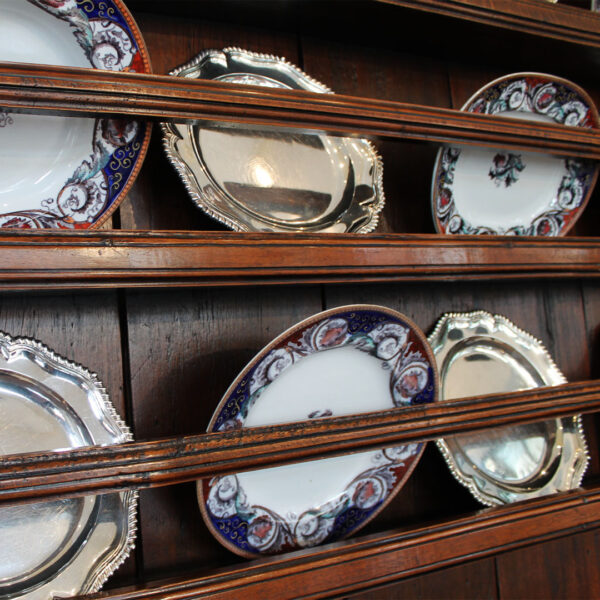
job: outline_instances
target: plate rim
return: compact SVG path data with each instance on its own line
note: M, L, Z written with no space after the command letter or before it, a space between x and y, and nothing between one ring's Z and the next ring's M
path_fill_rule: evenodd
M591 129L600 129L600 113L594 101L586 90L574 82L562 77L546 73L534 71L519 71L498 77L485 84L472 94L459 110L465 112L472 103L488 89L508 80L528 77L542 79L548 82L555 82L575 91L587 104L592 122ZM460 232L453 233L442 227L436 210L437 190L437 184L440 173L442 153L447 149L460 147L460 144L443 144L437 151L433 169L433 174L430 189L430 207L436 233L444 235L466 235ZM597 162L587 195L576 209L573 218L554 236L541 236L544 237L558 237L565 236L578 220L585 209L592 195L600 173L600 163ZM492 235L516 235L508 233L502 234L492 231ZM473 235L481 235L484 233L476 233ZM560 157L565 160L570 157Z
M29 352L44 364L52 366L56 371L74 375L92 390L101 409L120 434L110 442L98 443L95 435L86 424L86 428L95 445L103 446L133 441L132 431L121 417L112 403L105 388L96 373L91 371L79 363L72 361L50 349L47 345L32 337L14 337L0 330L0 354L8 361L11 357ZM129 489L122 491L95 495L96 499L101 500L104 495L118 495L124 511L125 534L116 548L92 569L88 570L88 574L84 580L78 594L93 593L99 591L108 578L116 571L127 558L135 546L137 531L137 505L139 494L137 490ZM15 599L28 597L29 593L38 594L48 586L48 592L61 594L59 590L52 589L52 583L77 564L78 550L71 560L56 571L54 575L33 588L29 588L10 597ZM66 397L60 396L78 414L77 410ZM87 544L93 533L94 525L83 544ZM48 386L55 394L61 395L44 380L43 385ZM19 370L3 370L20 374ZM28 378L39 381L30 375L24 375ZM31 358L26 358L27 362L32 362ZM1 456L12 456L8 454Z
M351 304L331 308L312 315L290 326L257 352L249 362L244 366L223 395L214 410L207 428L207 433L214 433L214 426L219 415L230 396L247 374L252 369L273 350L293 334L306 329L322 321L338 314L354 311L369 311L381 313L404 322L422 343L423 355L429 362L432 372L433 397L431 404L439 401L440 383L436 360L427 338L422 330L406 315L388 307L371 304ZM205 525L219 543L239 556L250 558L282 555L282 550L273 553L263 552L248 552L235 545L219 533L207 512L203 483L212 477L205 477L196 481L196 497ZM415 454L410 457L411 463L402 476L395 484L389 495L373 513L357 526L336 540L328 543L334 543L355 534L380 514L402 489L419 462L427 444L427 441L414 443L418 448ZM312 546L296 547L283 551L286 553L300 551L325 545L321 543ZM401 444L407 446L412 444Z
M194 204L210 217L235 231L246 232L260 231L265 233L276 232L296 232L319 233L322 229L296 226L259 229L248 226L247 221L236 216L235 211L224 211L212 201L206 194L201 191L195 174L177 149L178 143L186 141L177 129L177 125L172 122L161 122L163 147L167 156L180 178ZM285 58L270 54L250 51L236 46L229 46L222 49L208 49L201 52L188 61L168 73L173 76L181 76L181 72L196 68L206 57L238 53L253 59L258 59L281 65L293 73L297 78L302 79L312 86L318 88L320 92L334 94L330 88L306 73ZM344 233L357 233L364 234L373 232L378 225L385 202L385 195L383 187L383 159L371 141L365 137L349 138L360 141L364 145L372 160L374 172L374 201L366 212L370 217L366 224L351 231L346 228ZM208 180L213 179L203 161L197 159L197 163ZM218 186L217 192L226 200L229 195ZM340 141L348 137L339 136ZM187 128L194 126L187 124Z
M132 120L144 123L146 130L135 165L131 172L125 185L113 203L101 217L98 221L90 225L89 229L96 229L102 226L113 214L125 199L131 188L135 182L145 160L151 137L153 123L150 121L144 121L140 119L130 119ZM151 59L146 44L139 27L133 16L125 4L123 0L112 0L116 5L127 24L138 45L139 51L145 68L143 72L146 74L153 74Z
M557 384L547 384L552 386L567 383L567 379L558 367L552 356L542 341L517 326L509 319L503 315L491 313L485 310L476 310L465 312L452 312L444 313L438 320L433 330L427 338L435 355L436 340L441 340L441 335L447 324L459 319L475 323L491 320L495 324L501 324L521 339L535 346L548 369L548 376L556 379ZM499 506L510 503L546 495L556 492L556 488L543 494L539 493L550 486L564 467L564 453L561 448L561 459L555 475L542 486L533 491L520 494L514 493L518 497L508 502L482 491L476 483L475 478L463 472L458 466L453 454L444 438L437 438L436 443L449 469L456 480L469 490L473 496L483 504L489 506ZM574 471L569 489L579 487L591 460L583 426L581 414L573 415L574 416L545 420L555 422L568 422L574 426L576 436L580 444L577 450L581 452L583 459L578 462L579 455L575 454L572 461L574 465L578 465L578 470ZM440 376L439 402L444 403L443 388ZM506 340L501 340L522 355L522 351ZM495 339L494 334L488 333L488 337ZM535 370L539 373L537 365Z

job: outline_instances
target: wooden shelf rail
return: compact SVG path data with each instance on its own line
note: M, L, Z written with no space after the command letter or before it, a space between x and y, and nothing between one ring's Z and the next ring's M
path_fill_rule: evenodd
M595 238L528 238L473 236L408 235L302 234L293 235L215 232L102 232L26 232L0 231L0 289L41 289L158 286L194 286L237 285L418 280L425 281L503 278L600 277L600 240Z
M386 584L410 576L569 534L600 525L600 485L589 488L481 511L468 516L410 529L399 529L275 557L267 558L216 570L204 575L153 583L143 586L118 589L80 597L89 600L133 600L167 598L171 600L188 600L209 597L215 600L236 600L248 596L260 585L260 597L286 600L298 597L298 590L302 590L303 598L336 597L368 587Z
M376 1L447 16L491 26L564 41L575 44L600 48L600 16L588 10L559 4L544 3L536 0L378 0Z
M3 457L0 473L0 501L37 500L42 497L67 496L119 490L131 487L141 488L168 485L205 477L337 455L344 453L422 441L480 429L543 420L581 413L594 412L600 410L600 381L588 381L518 392L490 395L352 416L173 438L103 447L85 448L65 452L24 454Z
M596 159L600 159L600 133L592 130L471 113L433 107L359 97L240 85L215 81L75 68L31 65L14 63L0 63L0 107L12 111L75 115L138 116L148 119L186 121L284 127L305 131L325 131L332 134L355 136L361 135L418 140L440 143L448 142L510 148Z

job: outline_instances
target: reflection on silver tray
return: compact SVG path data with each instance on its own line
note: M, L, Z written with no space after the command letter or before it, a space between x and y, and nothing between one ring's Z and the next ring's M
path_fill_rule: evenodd
M212 217L237 231L369 232L375 229L384 201L382 185L382 162L371 144L365 139L336 137L313 133L296 133L284 130L261 130L244 127L164 123L162 127L167 155L181 176L195 203ZM222 51L208 50L170 74L190 78L212 79L231 83L306 90L313 92L327 93L331 91L283 59L229 47Z
M588 453L579 415L543 422L484 430L438 440L438 445L455 477L472 492L477 499L488 505L502 504L541 496L574 488L580 484L588 462ZM440 401L463 397L528 389L565 383L565 379L540 341L519 329L506 318L481 311L469 313L456 313L444 315L429 338L440 373Z
M96 591L129 554L134 542L136 492L127 492L0 507L0 597L46 600L56 596L68 596ZM28 339L13 339L0 332L0 455L4 455L119 443L131 440L129 430L116 413L96 376L85 369L58 356L36 341Z

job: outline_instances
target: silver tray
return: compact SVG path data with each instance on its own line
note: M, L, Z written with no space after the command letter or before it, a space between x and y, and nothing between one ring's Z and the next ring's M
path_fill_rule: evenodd
M46 600L56 596L69 596L97 591L127 556L133 546L135 530L136 491L56 500L39 503L0 506L0 597ZM82 367L58 356L35 340L12 338L0 332L0 455L67 449L85 446L121 443L132 439L129 430L116 413L97 377Z
M369 232L375 229L384 201L382 185L382 162L371 144L366 139L337 137L313 133L295 133L279 129L266 130L238 126L162 123L166 153L180 175L194 202L210 216L237 231ZM331 93L329 89L281 58L227 47L224 51L208 50L170 73L181 77L211 79L232 83L307 90L312 92Z
M483 430L472 434L459 435L438 440L438 446L456 478L471 491L476 498L487 505L498 505L563 491L579 486L589 459L579 415L542 422ZM514 391L563 384L566 380L540 341L518 328L505 317L478 311L469 313L452 313L443 316L428 339L435 355L440 375L440 401L475 395Z

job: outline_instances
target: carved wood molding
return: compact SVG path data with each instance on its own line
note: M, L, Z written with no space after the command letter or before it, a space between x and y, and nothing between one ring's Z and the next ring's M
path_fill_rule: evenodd
M168 485L214 475L241 471L426 440L492 427L543 420L579 413L595 412L600 408L600 381L589 381L518 392L489 395L353 416L329 418L284 425L262 427L141 442L52 453L32 453L4 457L0 469L0 501L36 500L42 497L67 496L118 490L130 487L142 488Z
M538 0L376 0L381 2L470 21L517 31L537 36L556 39L579 45L600 47L600 16L587 10L560 4L543 3Z
M214 232L48 232L17 232L0 230L0 289L37 289L169 286L201 286L418 280L422 281L478 279L570 277L600 277L600 240L593 238L532 238L398 234L364 236L349 234L294 235Z
M9 110L53 114L123 116L138 116L153 120L199 121L210 123L249 124L257 126L274 126L306 131L322 131L339 135L359 135L427 141L435 143L459 142L465 144L502 147L580 157L600 159L600 133L587 129L537 122L528 122L507 118L434 107L366 98L292 90L240 85L216 81L52 66L45 67L13 63L0 63L0 107Z
M589 488L486 510L461 518L448 520L416 528L406 528L344 541L322 547L254 561L216 570L203 576L176 579L135 587L112 590L82 597L87 599L136 600L158 598L177 600L204 598L228 600L263 598L293 599L301 589L304 597L317 598L336 596L398 580L406 577L553 538L600 525L600 485Z

